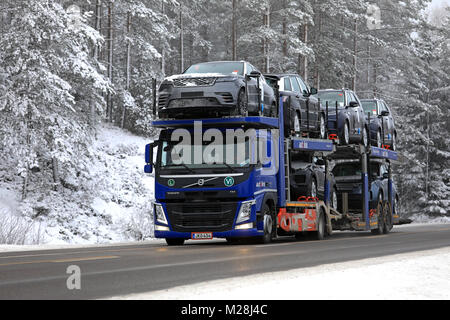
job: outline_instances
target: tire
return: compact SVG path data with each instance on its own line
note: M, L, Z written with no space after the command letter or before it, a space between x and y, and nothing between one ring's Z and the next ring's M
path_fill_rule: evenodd
M317 197L318 193L317 192L317 183L315 177L312 177L311 180L309 194L309 196L315 198L313 197Z
M378 220L377 218L378 223L378 227L377 229L373 229L372 228L371 233L375 235L380 235L384 233L384 204L382 199L383 199L382 195L380 194L378 198L377 210Z
M382 146L381 130L378 130L377 133L376 143L376 147L381 148Z
M272 103L270 115L270 117L276 118L278 114L277 109L276 103Z
M319 116L319 131L318 138L321 139L326 139L326 131L325 118L323 114L321 113Z
M345 121L345 122L342 134L342 143L343 145L347 145L350 144L350 134L348 121Z
M262 208L264 223L264 236L260 237L259 241L258 242L262 244L266 244L271 243L274 235L274 231L276 230L276 227L273 213L272 213L271 209L267 203L265 203Z
M396 134L394 133L392 137L391 148L393 151L396 151Z
M226 238L226 242L227 240L228 244L233 245L239 244L240 243L240 239L238 238Z
M361 143L365 148L369 147L370 143L369 138L368 131L366 127L363 127L361 139Z
M384 204L384 214L383 212L384 220L384 228L383 233L386 234L387 234L392 230L393 226L393 219L392 215L390 211L390 204L387 200Z
M180 246L184 244L185 240L186 239L178 238L167 238L165 239L168 246Z
M317 231L314 231L312 235L314 240L323 240L325 239L327 235L326 224L325 215L321 209L320 215L318 221Z
M245 91L246 90L242 89L239 91L237 103L236 112L238 116L246 116L248 111L248 106L247 104Z
M338 201L337 192L335 188L333 188L330 197L330 205L334 210L338 211Z
M301 134L301 120L299 115L298 112L296 112L294 118L294 130L295 134Z

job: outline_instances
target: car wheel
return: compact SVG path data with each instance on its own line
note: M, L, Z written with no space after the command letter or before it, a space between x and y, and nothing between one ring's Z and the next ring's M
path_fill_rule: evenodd
M342 142L344 145L348 145L350 142L350 137L349 126L347 121L345 121L343 131Z
M168 246L180 246L184 244L185 240L186 239L178 238L167 238L165 239Z
M276 118L278 114L277 109L277 107L276 103L273 103L271 107L271 114L270 116L274 118Z
M366 147L369 147L369 141L367 129L365 126L362 131L362 135L361 140L362 145Z
M338 211L338 200L337 193L335 188L333 188L330 199L330 204L333 209L337 211Z
M310 190L310 197L315 198L317 197L317 186L316 179L314 178L311 179Z
M247 104L245 90L243 89L242 88L239 92L238 97L237 110L237 115L244 116L246 116L248 111L248 106Z
M376 147L380 148L382 147L382 143L381 132L379 129L377 132L376 143Z
M394 133L392 137L391 148L393 151L396 151L396 134Z
M326 139L326 130L325 119L323 114L320 114L319 119L319 138L322 139Z
M301 129L300 118L298 112L296 112L294 118L294 131L296 134L300 134L301 133Z

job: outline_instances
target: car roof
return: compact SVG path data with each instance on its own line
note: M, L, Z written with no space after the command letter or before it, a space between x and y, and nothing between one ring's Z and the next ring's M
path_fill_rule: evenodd
M250 63L242 60L240 61L228 60L230 61L215 61L201 62L193 64L193 65L200 64L204 64L221 63L247 63L252 64Z
M264 74L264 76L280 77L281 79L281 77L292 76L300 77L301 79L301 76L297 74L289 73L275 73L271 74Z

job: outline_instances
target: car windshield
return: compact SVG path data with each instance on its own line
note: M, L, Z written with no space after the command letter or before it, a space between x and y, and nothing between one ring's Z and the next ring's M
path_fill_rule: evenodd
M345 102L344 95L345 94L341 91L319 91L318 96L320 99L322 106L326 106L327 101L329 107L335 107L337 102L339 107L344 107Z
M210 73L225 74L225 75L229 74L233 74L244 75L244 62L214 62L212 63L206 63L196 64L188 68L183 74L201 74Z
M361 169L359 164L357 163L343 163L345 164L340 164L336 165L332 171L335 177L339 177L352 176L361 175Z
M377 115L377 105L376 101L370 100L366 101L361 101L363 109L366 114L368 113L372 113L373 115Z

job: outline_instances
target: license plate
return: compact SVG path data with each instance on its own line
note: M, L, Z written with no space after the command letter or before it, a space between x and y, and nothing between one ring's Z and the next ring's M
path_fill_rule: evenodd
M194 240L208 240L213 238L212 233L213 232L205 232L201 233L191 233L191 239Z

